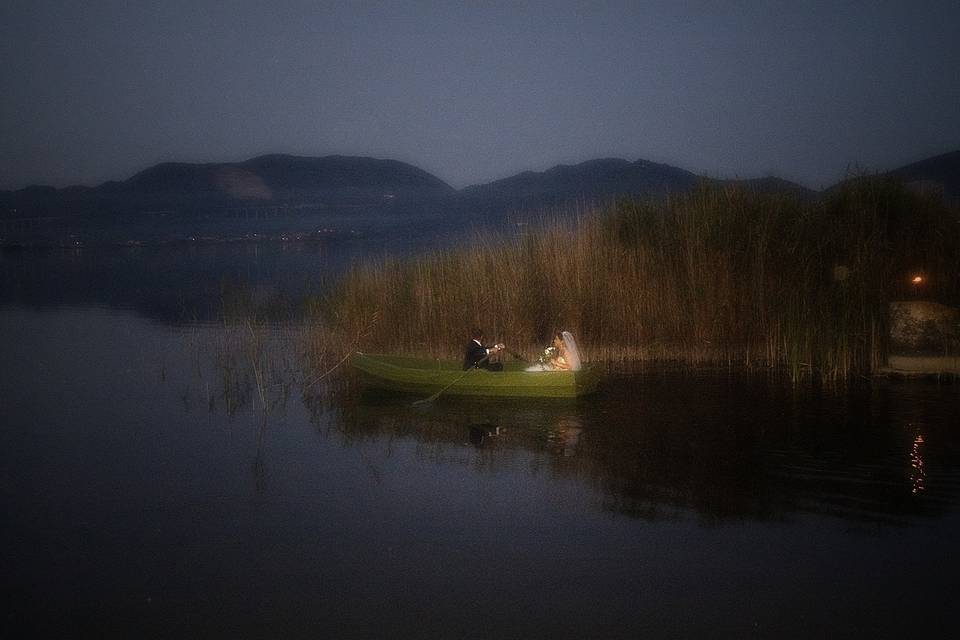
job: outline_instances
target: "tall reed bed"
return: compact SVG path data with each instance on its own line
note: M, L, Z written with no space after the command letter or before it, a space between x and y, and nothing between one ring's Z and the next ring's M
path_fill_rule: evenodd
M922 271L926 296L955 302L960 292L957 269L960 241L957 213L888 179L855 179L815 201L753 192L742 188L707 186L664 200L628 200L549 223L521 237L477 237L465 248L359 265L349 272L322 311L318 342L355 346L365 350L459 357L469 326L484 326L488 337L530 354L546 344L554 330L571 329L590 359L613 361L676 361L684 364L787 368L796 377L806 370L833 379L872 372L884 359L888 301L912 294L909 276Z

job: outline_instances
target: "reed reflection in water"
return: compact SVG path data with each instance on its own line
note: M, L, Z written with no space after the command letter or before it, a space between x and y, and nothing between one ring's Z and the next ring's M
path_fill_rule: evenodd
M821 513L860 521L899 522L916 515L936 515L957 502L955 464L949 442L955 437L946 426L956 401L948 386L884 382L839 392L793 387L788 381L722 373L696 376L660 373L643 376L614 376L601 396L575 401L448 400L426 412L408 407L409 397L369 393L340 409L342 441L408 438L437 447L456 447L468 441L477 448L475 464L495 471L497 455L508 450L537 454L530 469L546 468L558 476L576 478L594 490L601 508L647 519L678 517L684 510L706 521L745 518L779 520L796 513ZM913 393L938 396L943 402L937 432L948 441L939 458L941 477L933 492L925 495L924 438L916 429L916 418L930 408L910 411Z

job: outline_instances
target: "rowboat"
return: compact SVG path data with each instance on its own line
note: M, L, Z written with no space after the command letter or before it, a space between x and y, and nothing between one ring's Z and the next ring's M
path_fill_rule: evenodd
M463 370L461 362L381 354L368 354L357 352L352 357L352 366L360 373L363 384L372 388L425 395L443 391L444 395L493 397L572 398L593 393L598 387L601 377L599 369L585 363L579 371L525 371L526 364L521 362L505 363L503 371L497 372L481 369Z

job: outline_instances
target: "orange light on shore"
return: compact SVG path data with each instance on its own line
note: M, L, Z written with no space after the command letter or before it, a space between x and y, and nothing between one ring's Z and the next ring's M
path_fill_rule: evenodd
M925 278L921 275L915 275L911 280L911 281L914 285L918 285L923 283Z

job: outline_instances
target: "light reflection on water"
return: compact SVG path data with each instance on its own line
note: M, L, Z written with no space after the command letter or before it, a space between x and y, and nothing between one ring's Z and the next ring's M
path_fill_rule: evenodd
M925 490L924 481L925 474L922 447L924 440L922 434L918 433L914 439L910 457L912 471L911 472L912 493L916 494Z
M945 505L956 506L954 459L947 455L940 469L942 484L924 495L923 436L907 441L901 437L910 424L887 412L893 399L904 392L944 394L939 433L952 441L950 410L955 404L948 387L877 384L878 388L857 390L852 397L823 397L825 393L790 389L785 383L723 374L704 376L661 375L614 379L600 397L575 402L447 400L427 413L408 408L409 399L399 396L376 397L369 393L339 415L343 430L370 439L401 436L451 446L468 440L489 467L502 452L521 450L536 455L535 468L548 467L554 475L576 478L597 491L601 508L645 519L672 518L682 509L704 521L735 519L780 520L796 513L816 513L860 522L905 523L915 516L943 514Z
M325 391L302 399L295 391L264 415L252 390L225 401L222 371L196 347L220 340L215 326L172 329L128 314L79 309L38 312L8 307L0 311L3 363L0 392L7 423L0 440L3 506L10 523L1 536L8 560L2 588L11 608L5 623L98 633L240 636L313 635L468 637L590 637L632 634L741 636L884 635L897 631L934 630L953 598L957 563L951 547L960 529L960 437L955 426L959 398L953 385L879 382L843 392L791 386L768 378L722 374L612 374L600 395L578 401L442 400L427 409L412 407L410 397Z

